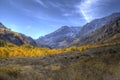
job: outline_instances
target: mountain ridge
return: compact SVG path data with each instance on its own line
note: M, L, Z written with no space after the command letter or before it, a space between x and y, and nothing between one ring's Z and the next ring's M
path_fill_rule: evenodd
M0 24L0 39L11 43L15 44L19 46L25 44L29 44L33 46L37 46L39 45L35 42L37 41L35 41L30 37L20 33L16 32L13 31L9 29L1 23Z
M106 16L102 18L96 19L84 25L81 29L81 30L77 35L77 37L81 38L82 37L92 32L93 31L94 31L99 28L100 28L105 25L112 21L112 20L116 19L120 17L120 13L113 13L113 14Z
M36 40L44 45L46 45L52 48L60 48L69 47L72 43L80 41L78 40L82 38L83 38L83 37L88 35L94 31L104 26L105 25L109 24L110 22L119 18L120 18L120 13L114 13L112 14L102 18L96 19L86 24L82 27L78 28L77 27L75 31L75 27L72 27L64 26L55 31L54 32L47 35L39 38L39 39ZM71 34L72 30L74 34L73 35ZM68 33L68 37L67 35ZM55 37L56 36L58 37Z
M76 27L62 26L62 27L58 29L52 33L49 34L43 37L40 37L40 38L35 41L37 41L44 45L50 46L52 48L61 48L62 46L62 48L67 46L72 40L74 40L75 37L78 32L80 31L81 27Z
M74 41L72 41L74 42L70 44L74 45L78 45L77 46L88 44L99 43L113 42L117 40L117 41L120 40L120 36L119 38L120 34L120 17L118 18L113 20L109 23L98 29L97 29L89 34L80 39L81 38L77 38L80 40Z

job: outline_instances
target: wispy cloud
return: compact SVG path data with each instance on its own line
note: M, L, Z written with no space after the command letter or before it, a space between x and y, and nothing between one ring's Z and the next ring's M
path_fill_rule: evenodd
M90 15L89 18L86 14L88 13L83 9L81 9L81 5L79 4L80 5L76 5L76 9L77 7L76 12L79 12L77 13L82 14L86 21L89 22L90 18Z
M69 17L70 16L74 16L78 15L78 12L76 12L76 8L74 9L63 11L63 16ZM67 12L66 13L66 11L67 11Z
M25 13L32 13L32 10L31 10L27 8L22 6L23 5L17 4L18 3L14 1L16 0L8 0L11 6L14 6L12 7L17 8L17 10L23 11Z
M42 0L35 0L35 2L36 2L42 6L44 7L48 7L47 6Z
M100 0L83 0L78 4L76 5L77 11L78 12L81 14L82 12L82 14L86 20L88 22L89 22L95 18L95 13L94 9L97 8L92 6L95 5L100 2L97 2Z
M63 5L60 3L49 1L48 0L48 4L53 7L58 8L62 7Z
M50 0L49 2L48 2L50 6L58 8L56 7L59 7L59 4L51 2Z

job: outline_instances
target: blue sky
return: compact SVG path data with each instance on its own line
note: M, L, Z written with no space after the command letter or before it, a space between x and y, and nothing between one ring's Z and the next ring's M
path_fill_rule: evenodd
M66 25L71 26L81 26L88 22L89 22L94 19L103 17L112 13L116 12L120 12L120 0L0 0L0 22L1 22L6 26L14 31L22 33L32 37L35 39L41 36L43 36L54 31L62 26Z

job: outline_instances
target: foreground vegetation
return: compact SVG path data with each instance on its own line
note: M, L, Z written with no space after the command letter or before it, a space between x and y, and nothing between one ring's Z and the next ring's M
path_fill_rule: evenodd
M120 46L118 45L115 46L107 47L91 48L86 50L82 52L76 51L69 53L49 56L41 57L23 58L13 58L1 59L0 62L0 80L118 80L120 79L119 74L120 76Z
M120 76L120 42L118 41L116 41L108 43L100 43L85 45L79 47L73 46L68 48L62 49L57 49L41 48L37 48L27 44L21 46L17 46L10 43L4 41L0 41L0 80L118 80L120 79L119 74Z

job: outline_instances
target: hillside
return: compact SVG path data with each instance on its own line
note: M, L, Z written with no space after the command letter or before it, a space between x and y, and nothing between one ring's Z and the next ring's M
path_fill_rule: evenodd
M120 17L118 18L117 18L113 20L109 23L98 29L83 37L81 39L79 38L72 43L74 45L80 45L78 46L82 45L96 43L103 43L112 42L119 41L120 39Z
M35 46L37 46L37 44L32 38L20 33L15 32L11 30L6 27L1 23L0 24L0 40L2 40L15 44L21 46L19 45L28 44Z

